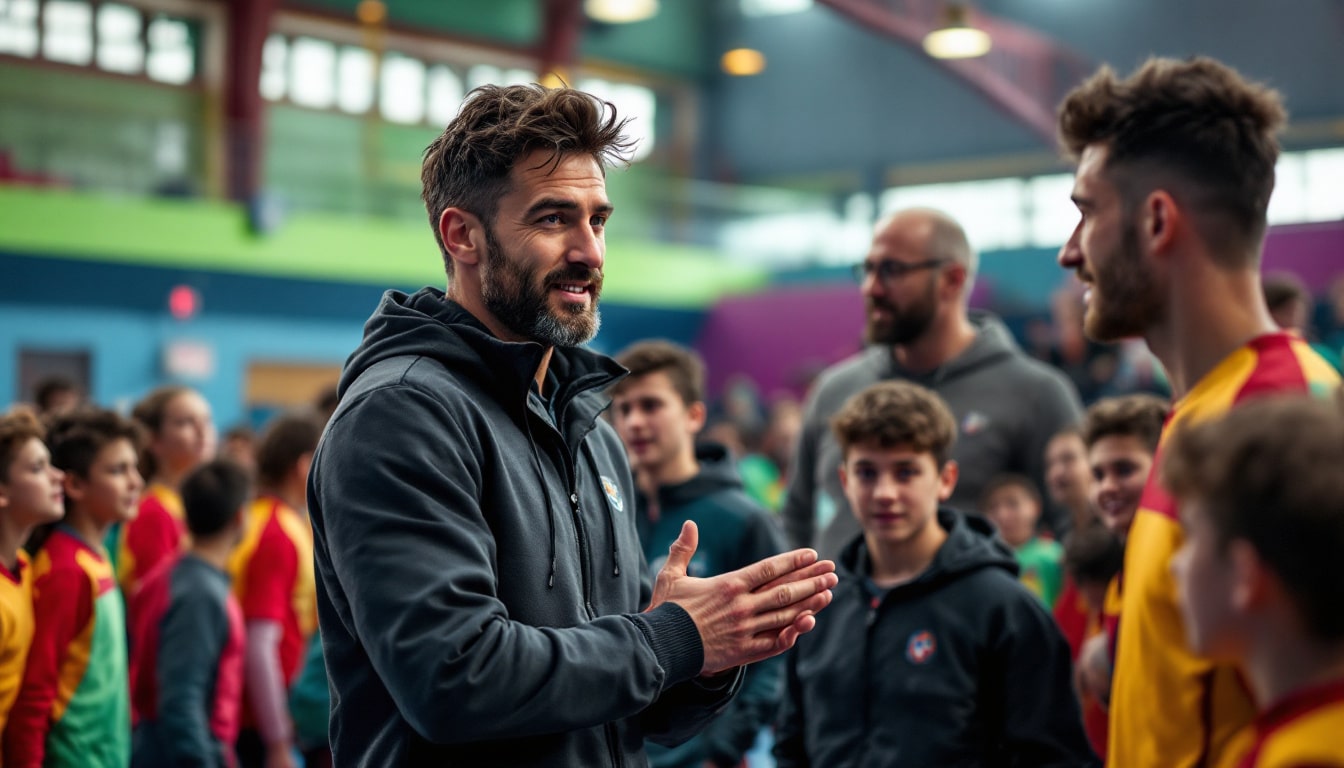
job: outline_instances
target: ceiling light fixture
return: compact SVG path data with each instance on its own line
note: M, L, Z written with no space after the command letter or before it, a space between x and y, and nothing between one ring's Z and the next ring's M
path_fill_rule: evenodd
M659 5L658 0L585 0L584 9L587 16L595 21L611 24L621 24L642 21L655 15L658 11Z
M966 6L959 2L948 2L943 9L943 24L925 37L923 43L924 50L932 57L942 59L974 58L985 55L990 50L992 43L989 35L982 30L972 26L968 23Z
M752 76L761 73L766 67L766 60L763 54L758 50L747 48L735 48L724 53L721 58L721 68L727 74L733 76Z

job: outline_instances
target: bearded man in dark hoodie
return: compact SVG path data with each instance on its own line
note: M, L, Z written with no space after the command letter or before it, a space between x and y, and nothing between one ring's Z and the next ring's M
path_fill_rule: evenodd
M667 552L687 520L695 522L705 540L690 562L688 572L695 576L711 576L737 569L785 550L781 533L768 513L749 497L727 448L716 443L695 444L706 419L704 363L694 351L668 341L656 340L637 343L615 357L631 374L612 388L612 421L629 454L636 481L636 521L650 569L661 568ZM782 694L782 658L755 663L746 671L742 692L700 735L677 747L649 746L650 764L655 768L738 767L763 727L772 721Z
M825 557L833 557L859 530L839 485L840 451L828 422L848 398L880 380L906 380L932 389L949 405L957 421L959 435L953 457L961 468L961 479L950 502L961 509L974 510L988 481L1006 471L1027 476L1043 489L1045 448L1052 435L1081 419L1081 403L1075 388L1062 373L1025 355L1003 323L990 313L967 309L979 260L960 225L947 214L932 209L911 209L895 213L878 224L868 255L855 269L865 304L867 349L826 369L818 378L807 398L782 515L786 531L796 546L816 546ZM1043 511L1041 525L1060 538L1069 526L1069 512L1052 504Z
M425 205L449 275L449 291L387 292L341 376L339 402L314 459L309 485L321 629L332 692L331 737L335 764L419 766L645 766L644 739L675 745L693 735L727 703L741 685L741 667L788 650L830 600L834 564L802 549L718 577L700 580L685 573L698 543L694 523L684 526L654 584L647 576L632 514L633 484L622 444L599 415L609 403L604 392L625 373L613 360L577 347L596 333L605 253L604 226L613 209L605 194L605 161L621 159L628 145L612 105L571 89L485 86L472 92L457 117L426 151L423 173Z

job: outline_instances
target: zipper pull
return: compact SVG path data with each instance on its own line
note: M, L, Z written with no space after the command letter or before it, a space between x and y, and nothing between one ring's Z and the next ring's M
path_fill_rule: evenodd
M877 610L882 600L878 597L875 596L870 599L870 603L866 618L866 625L869 629L875 624L877 617Z

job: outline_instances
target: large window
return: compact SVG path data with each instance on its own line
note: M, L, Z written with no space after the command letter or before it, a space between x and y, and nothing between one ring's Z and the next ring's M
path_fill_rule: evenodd
M1078 221L1078 213L1070 198L1073 182L1072 174L1053 174L1024 178L1011 178L895 187L882 192L877 209L879 215L910 207L934 207L948 212L962 223L973 246L979 251L1039 247L1056 248L1068 239ZM778 265L807 262L842 263L858 260L868 246L873 218L850 204L842 214L823 207L744 218L725 225L719 246L745 260ZM1268 210L1269 224L1287 224L1344 219L1344 148L1336 148L1282 154L1276 170L1276 185Z
M87 0L0 0L0 54L42 59L67 65L87 66L119 74L147 77L155 81L178 85L190 83L197 77L199 56L198 45L200 21L147 11L129 5L112 2L92 3Z
M456 115L468 90L486 84L526 84L538 81L537 73L529 69L483 63L467 66L431 61L393 50L379 57L365 47L338 43L304 35L289 36L277 33L269 37L264 46L260 90L265 99L316 109L337 109L348 114L365 114L374 109L384 119L394 123L443 127ZM626 131L636 142L632 160L647 158L656 145L657 96L653 90L640 84L587 77L578 80L576 86L614 104L622 117L630 118Z

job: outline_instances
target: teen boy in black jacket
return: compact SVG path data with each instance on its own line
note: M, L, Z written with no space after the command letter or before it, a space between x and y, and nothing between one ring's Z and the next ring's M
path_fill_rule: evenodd
M946 406L932 392L907 382L883 382L851 398L832 423L843 452L842 485L864 532L843 550L833 604L819 620L815 631L800 640L788 663L787 692L775 746L779 768L867 766L950 767L1009 766L1098 766L1086 739L1072 682L1068 646L1047 611L1017 580L1015 557L984 522L938 505L950 495L957 479L957 465L948 459L956 426Z

